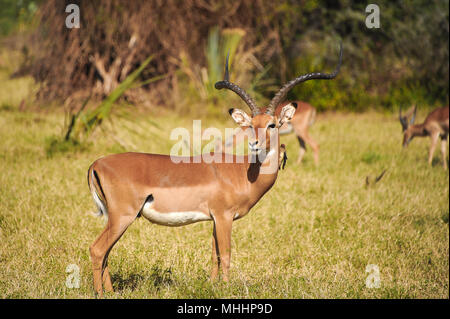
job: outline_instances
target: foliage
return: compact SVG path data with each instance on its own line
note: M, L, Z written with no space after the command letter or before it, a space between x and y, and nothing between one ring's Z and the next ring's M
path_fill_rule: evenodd
M91 98L91 95L85 99L78 111L70 115L70 119L64 133L63 138L51 137L46 141L46 147L47 155L51 156L56 153L61 153L80 150L86 150L86 146L82 141L82 133L85 141L88 138L96 128L100 126L101 123L111 117L111 111L114 104L133 84L137 78L153 58L150 57L143 62L139 68L134 71L121 83L96 107L86 112L84 112L86 106Z
M243 29L227 29L222 32L216 27L210 30L205 51L205 55L207 62L207 67L201 67L197 65L184 53L181 56L181 65L179 78L181 82L186 78L188 79L190 93L188 96L194 99L203 101L207 103L217 104L219 99L223 98L223 92L219 91L214 88L214 84L223 78L225 56L230 53L230 61L233 61L240 42L245 33Z
M130 88L134 82L151 61L153 57L151 56L144 60L138 68L125 78L125 80L119 84L117 86L95 109L90 112L86 114L81 114L81 120L83 124L83 128L88 136L92 131L94 129L101 124L101 122L109 117L111 113L111 110L115 102L124 94L126 90Z
M45 149L47 157L52 157L56 155L56 154L73 153L85 151L89 150L89 145L85 143L82 143L74 138L62 139L58 136L50 136L45 141Z
M38 4L42 1L30 0L23 0L19 1L15 0L0 0L0 36L4 36L11 33L15 31L20 31L24 29L31 21L38 7Z
M365 24L365 7L368 3L361 1L351 1L351 6L345 0L334 2L332 6L328 1L311 1L314 5L309 6L312 10L309 20L315 23L306 30L294 29L299 35L297 39L298 43L292 43L285 49L288 63L288 78L307 71L332 70L336 60L336 38L342 37L344 45L344 65L340 74L336 80L327 82L319 81L309 83L296 87L290 95L291 98L301 97L309 101L321 110L338 109L361 111L374 107L397 108L399 104L440 105L448 102L448 77L449 73L448 54L448 1L405 1L399 2L379 1L381 29L366 29ZM302 54L292 54L294 50Z
M186 89L187 93L182 105L178 105L177 110L182 113L207 114L216 116L223 113L223 109L217 106L228 106L234 103L243 103L240 99L226 90L217 90L214 86L216 82L222 80L224 76L225 59L229 54L229 66L230 78L232 82L237 83L247 91L251 95L257 99L263 99L262 95L255 89L268 81L263 79L269 68L262 68L259 62L253 53L245 50L241 40L245 35L245 30L236 28L220 30L216 27L211 29L208 38L205 55L207 62L207 67L200 67L192 62L186 55L182 55L182 62L178 79L180 83L185 83L188 88ZM208 106L205 111L200 108L198 111L193 110L192 105L196 105L201 103Z
M344 64L341 73L335 81L312 81L296 87L288 97L306 100L321 110L339 110L363 111L372 108L396 109L399 104L412 104L441 105L448 102L449 60L448 48L449 34L449 0L379 1L381 29L368 29L365 24L367 2L358 0L340 0L331 2L322 0L288 1L217 0L208 2L197 0L179 2L175 0L161 2L156 0L125 2L121 0L75 1L81 8L81 28L69 30L64 25L64 7L69 1L46 0L39 4L37 16L41 21L31 41L26 44L26 59L19 73L31 73L40 84L39 96L41 100L65 99L84 91L92 91L95 97L105 97L150 54L155 57L140 77L145 79L163 74L167 75L161 82L145 84L145 96L132 90L126 91L125 98L134 103L149 101L150 105L160 105L177 110L182 114L201 108L214 115L227 96L228 104L236 102L230 96L213 88L214 81L221 76L227 47L237 46L231 56L233 79L256 97L259 104L268 101L280 86L293 77L308 71L331 71L337 61L337 43L342 39L344 46ZM14 11L15 6L6 0L2 0Z

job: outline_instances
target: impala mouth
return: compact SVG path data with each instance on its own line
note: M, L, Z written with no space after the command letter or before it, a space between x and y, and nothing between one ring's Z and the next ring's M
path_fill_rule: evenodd
M262 149L257 147L251 147L250 145L249 149L252 153L256 154L260 154Z

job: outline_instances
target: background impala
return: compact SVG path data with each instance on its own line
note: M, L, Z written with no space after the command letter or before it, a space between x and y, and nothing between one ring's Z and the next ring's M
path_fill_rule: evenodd
M447 162L446 153L449 131L449 106L437 108L435 109L428 114L423 123L418 124L414 124L417 110L416 106L412 107L406 114L402 114L401 107L399 111L399 120L402 126L403 132L403 147L407 147L408 145L414 137L422 137L429 136L431 140L429 151L428 162L430 166L432 164L433 156L439 137L441 140L441 149L443 166L446 171L447 169ZM407 119L411 116L411 120Z

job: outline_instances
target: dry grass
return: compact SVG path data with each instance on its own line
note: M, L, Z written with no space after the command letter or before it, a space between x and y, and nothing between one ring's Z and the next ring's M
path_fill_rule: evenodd
M429 168L425 160L429 139L415 139L407 150L401 151L400 125L393 116L372 113L359 115L332 115L320 117L310 133L321 144L321 163L316 168L308 151L303 167L294 166L298 146L294 135L282 137L282 142L287 144L289 160L285 170L281 172L274 187L247 216L233 224L231 282L211 284L209 279L212 223L207 222L176 228L154 225L142 218L133 223L112 251L109 261L116 292L107 296L113 298L441 298L449 298L449 174L442 169L440 154L436 152L435 166ZM90 258L88 248L102 230L105 221L88 214L94 207L86 182L86 172L91 162L102 155L123 150L112 140L110 131L98 131L87 150L47 156L45 147L49 137L61 134L62 115L45 115L37 113L23 113L7 108L0 111L0 298L93 298ZM116 136L138 151L168 153L171 146L169 139L170 129L179 126L192 127L191 118L180 119L170 114L135 116L133 130L129 121L122 120L115 123ZM66 266L74 263L81 268L81 288L72 290L66 287ZM379 265L382 287L370 289L365 286L367 264ZM374 187L365 188L365 177L378 175L384 169L388 169L383 179ZM231 122L204 121L204 128L214 125L233 127Z

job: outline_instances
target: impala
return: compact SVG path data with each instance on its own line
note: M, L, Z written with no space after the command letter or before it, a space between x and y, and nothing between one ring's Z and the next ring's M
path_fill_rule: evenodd
M306 151L306 147L305 143L312 147L315 165L318 165L319 159L319 145L311 138L309 134L308 129L314 124L316 116L316 110L313 106L308 103L300 101L295 101L298 106L294 115L292 119L281 127L279 131L280 135L288 134L294 132L297 137L300 147L298 156L297 160L297 164L300 164ZM282 108L289 102L284 102L277 107L275 113L276 115L280 113Z
M310 136L308 132L309 127L313 125L316 117L316 109L311 105L305 102L299 101L294 101L297 105L296 111L292 119L282 125L279 129L279 134L282 135L288 134L293 132L296 134L300 147L297 160L297 164L300 164L306 151L306 143L312 148L315 164L318 165L319 157L319 146ZM248 134L247 127L244 127L236 131L232 138L223 143L224 146L220 144L216 144L216 150L220 150L225 146L225 149L243 141ZM291 102L284 102L275 107L275 115L279 116L284 106Z
M216 278L221 267L223 280L228 282L231 251L231 233L233 221L244 217L249 211L273 185L276 180L280 163L279 127L291 119L295 112L296 103L290 103L284 106L279 115L275 115L275 108L288 91L298 84L313 79L334 79L338 73L342 62L342 46L341 44L338 66L332 74L310 73L298 77L283 86L263 113L245 91L229 80L227 56L224 80L215 84L216 89L229 89L238 95L250 107L251 115L239 109L230 109L229 113L236 123L242 127L251 127L254 134L249 141L250 156L239 157L233 154L234 162L208 163L197 159L188 161L173 161L170 155L138 153L125 153L110 155L96 160L88 170L88 183L94 200L99 210L99 215L107 215L108 221L104 230L90 247L95 292L102 297L104 287L106 291L113 291L108 265L108 256L113 246L137 217L143 216L153 223L168 226L180 226L202 221L213 221L212 255L213 265L211 273L212 281ZM222 158L231 154L221 153Z
M403 131L403 147L406 147L414 137L418 136L419 137L429 136L431 139L431 143L429 152L428 162L431 166L434 152L439 138L441 138L441 150L443 158L443 166L446 171L447 169L447 161L446 156L447 140L449 132L449 105L445 107L440 107L435 109L427 115L423 123L419 124L413 124L416 116L417 107L411 108L407 113L402 115L401 107L399 111L399 118ZM412 117L408 123L408 117Z

